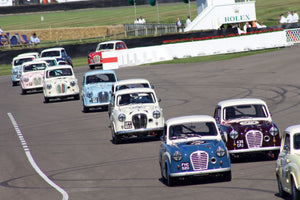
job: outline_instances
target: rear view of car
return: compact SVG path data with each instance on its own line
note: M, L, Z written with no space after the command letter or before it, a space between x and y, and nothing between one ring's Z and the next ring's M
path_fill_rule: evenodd
M58 63L62 61L64 63L73 67L73 64L71 59L68 55L65 49L61 47L58 47L54 48L45 49L41 52L40 56L41 58L46 57L54 57L57 61Z

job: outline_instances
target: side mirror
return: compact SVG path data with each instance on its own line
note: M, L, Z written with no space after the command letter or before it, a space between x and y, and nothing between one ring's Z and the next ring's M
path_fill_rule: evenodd
M288 146L286 145L284 145L283 150L288 152L290 150Z

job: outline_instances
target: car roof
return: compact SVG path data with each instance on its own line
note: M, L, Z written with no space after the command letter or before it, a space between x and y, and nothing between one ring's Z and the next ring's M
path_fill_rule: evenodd
M141 83L147 83L151 84L150 83L147 79L137 78L135 79L128 79L120 80L114 83L116 84L114 84L115 86L120 85L128 84Z
M42 50L42 52L41 53L49 51L55 51L66 50L62 47L53 47L55 48L50 48Z
M59 69L66 68L71 68L72 70L72 66L68 65L56 65L58 66L54 66L50 68L47 68L48 71L48 69L51 70Z
M97 74L115 74L115 71L111 70L91 70L93 71L89 71L85 73L85 77L86 76Z
M261 104L266 105L266 102L260 99L256 98L241 98L239 99L232 99L220 101L217 105L222 107L238 105L242 105L255 104Z
M33 59L38 61L43 60L41 61L48 60L55 60L55 61L57 60L53 57L40 57L35 59Z
M165 124L167 124L167 126L171 126L171 125L183 123L196 122L214 122L215 124L215 120L212 116L206 115L190 115L186 116L183 116L171 118L166 121Z
M26 53L22 53L17 55L16 57L29 56L34 56L35 57L39 55L39 53L37 52L28 52Z
M110 41L101 42L98 44L105 44L110 43L123 42L122 40L112 40Z
M292 135L298 133L300 133L300 124L298 125L294 125L290 126L285 129L285 132L288 132Z
M39 63L45 63L47 66L47 62L46 61L42 61L32 60L34 61L29 61L22 64L22 66L27 65L29 65Z
M128 94L132 93L145 92L151 92L155 93L155 91L153 89L149 88L130 88L132 89L127 89L116 91L115 95L117 96L118 95Z

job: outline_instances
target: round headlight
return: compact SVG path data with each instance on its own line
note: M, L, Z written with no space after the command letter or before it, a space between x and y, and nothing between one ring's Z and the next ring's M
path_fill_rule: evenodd
M90 98L93 96L93 93L90 91L87 92L87 97Z
M179 151L178 151L174 152L174 154L172 156L172 158L176 161L180 161L182 158L183 157L181 152Z
M153 110L153 117L156 119L160 118L161 114L159 110L155 110L154 112Z
M76 85L76 82L75 81L71 81L70 84L72 87Z
M238 133L236 130L232 130L230 133L230 137L233 139L237 139L239 134Z
M279 132L279 130L275 127L271 127L269 131L269 132L272 136L276 136Z
M24 77L23 80L24 82L28 82L29 80L29 78L28 77Z
M47 84L46 86L48 90L49 88L49 91L52 87L52 85L51 84Z
M216 151L216 155L219 157L223 157L225 155L226 151L225 149L220 146L219 146Z
M126 119L126 115L124 114L120 114L118 115L118 119L120 122L124 122Z
M14 69L13 69L12 73L15 75L18 74L18 70Z

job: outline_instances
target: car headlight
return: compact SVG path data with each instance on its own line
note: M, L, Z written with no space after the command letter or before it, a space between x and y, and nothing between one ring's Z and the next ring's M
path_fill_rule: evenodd
M13 75L17 75L18 74L18 70L14 69L13 69L12 73Z
M179 151L178 151L174 152L174 154L172 156L172 158L176 161L180 161L182 158L183 157L181 152Z
M71 81L70 84L72 87L76 85L76 82L75 81Z
M52 87L52 85L51 84L47 84L46 86L49 91Z
M87 97L90 98L93 96L93 93L90 91L87 92Z
M236 130L232 130L230 133L230 137L233 139L237 139L239 134Z
M161 114L159 110L155 110L154 112L153 110L153 117L156 119L160 118Z
M28 77L24 77L23 80L24 82L28 82L29 80L29 78Z
M225 155L226 151L225 149L220 146L219 146L216 151L216 155L219 157L223 157Z
M279 132L279 130L275 127L271 127L269 131L269 132L272 136L276 136Z
M118 115L118 119L120 122L124 122L126 119L126 115L124 114L120 114Z

